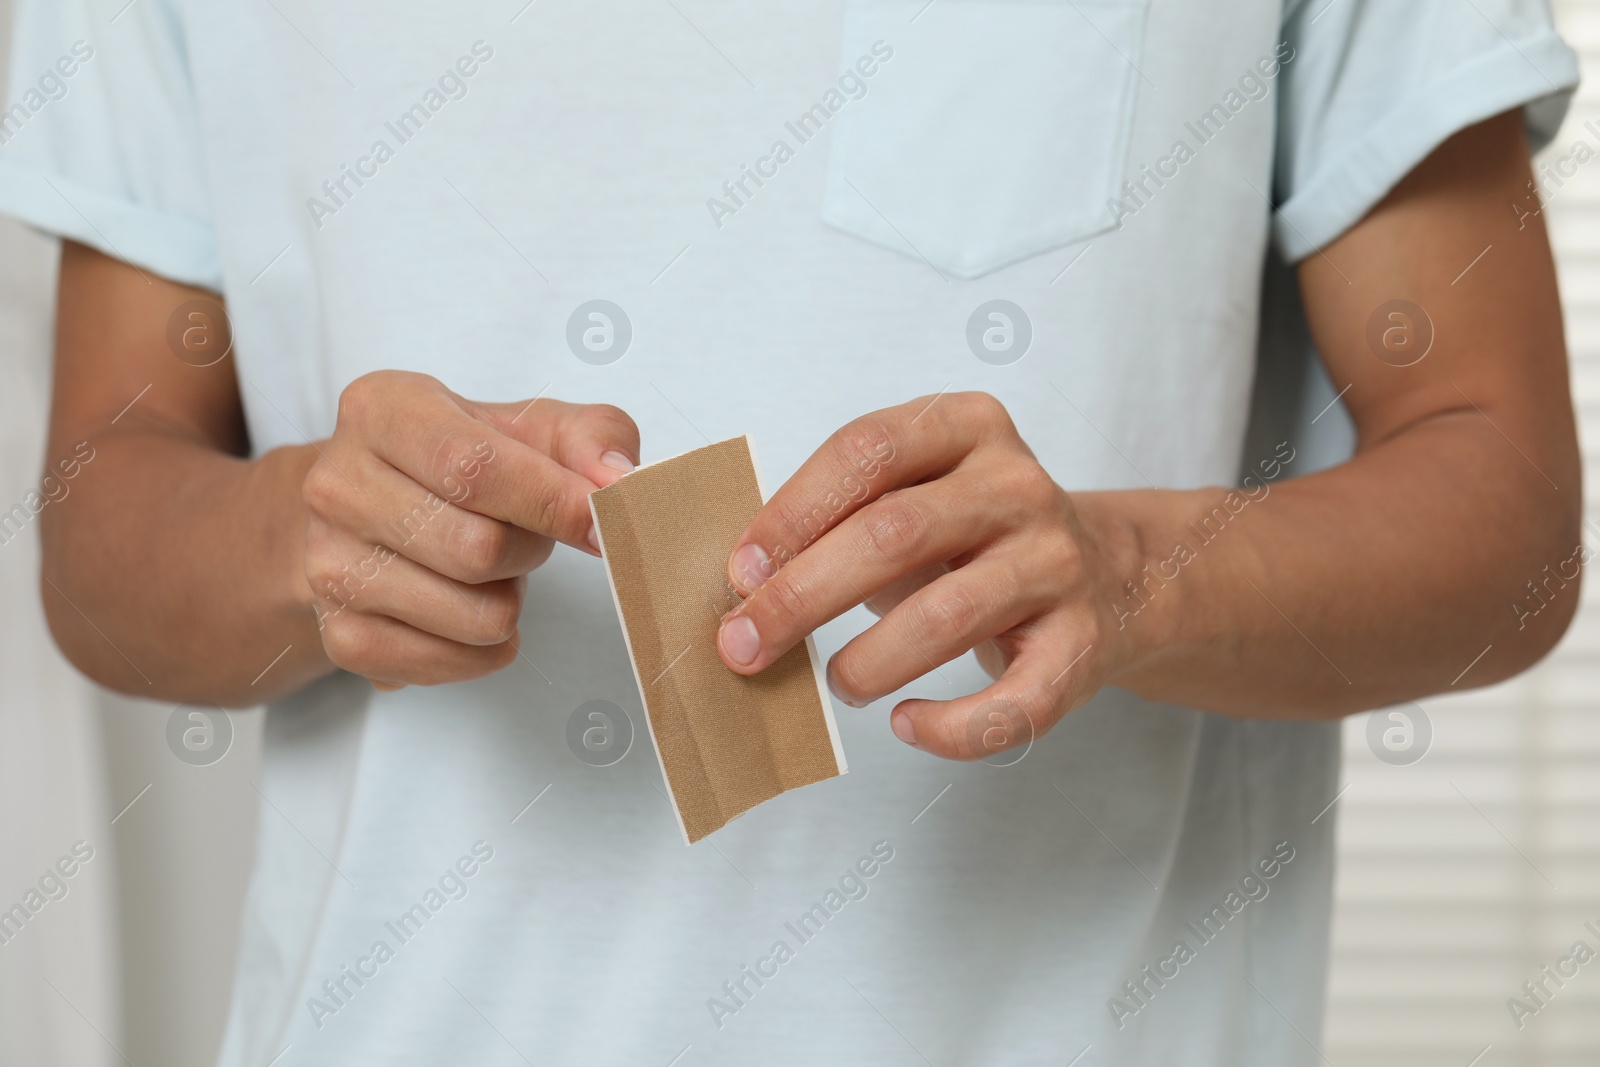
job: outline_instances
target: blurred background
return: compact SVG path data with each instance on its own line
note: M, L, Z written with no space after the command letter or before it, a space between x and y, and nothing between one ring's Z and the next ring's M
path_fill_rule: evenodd
M1600 1062L1600 958L1557 986L1541 973L1569 956L1579 939L1600 951L1600 584L1590 577L1577 620L1559 649L1537 669L1508 684L1346 721L1344 791L1327 817L1338 819L1340 852L1324 1062L1344 1067L1589 1067ZM0 544L0 876L0 913L17 903L65 856L92 855L23 929L0 926L0 1067L211 1066L228 1000L237 921L253 847L260 712L233 714L234 738L224 757L202 767L176 760L165 741L170 706L134 702L98 690L74 674L49 642L36 591L38 546L32 528ZM1562 131L1541 158L1541 180L1557 254L1588 475L1586 544L1600 553L1600 2L1600 0L1555 0L1556 21L1583 59L1586 79ZM19 500L39 481L48 393L55 245L0 218L0 356L9 385L0 396L0 508ZM1530 1000L1522 983L1542 981L1552 995ZM10 1L0 0L0 47L10 25Z

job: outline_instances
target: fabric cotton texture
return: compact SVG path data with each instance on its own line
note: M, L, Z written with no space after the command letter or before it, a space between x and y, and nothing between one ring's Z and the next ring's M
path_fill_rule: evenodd
M749 809L784 792L843 774L845 765L812 643L802 642L757 676L740 676L721 663L716 645L720 619L740 601L726 580L726 560L763 502L748 439L739 437L637 470L590 497L595 523L655 746L686 839L692 844Z
M1002 401L1041 464L1065 490L1234 485L1244 470L1297 474L1294 442L1244 449L1262 318L1287 313L1260 285L1270 244L1295 261L1338 236L1452 131L1521 105L1537 145L1551 138L1578 75L1538 0L1238 0L780 0L744 5L636 0L488 5L29 0L21 8L0 150L0 209L161 274L225 293L250 440L257 453L329 434L344 385L381 367L428 372L468 397L616 403L639 422L646 461L754 432L770 484L781 484L834 430L868 411L949 390L987 390ZM1318 1063L1332 863L1339 738L1336 724L1236 720L1105 689L1010 765L944 763L895 740L887 718L896 699L975 693L988 679L968 656L837 722L852 772L774 798L688 849L644 745L607 768L576 758L566 730L585 703L606 700L645 721L602 561L563 549L530 576L517 661L473 683L377 694L361 679L331 676L267 710L259 849L220 1064L646 1063L799 1065L874 1062L1280 1067ZM815 634L826 657L873 621L857 608ZM597 300L615 329L587 330Z

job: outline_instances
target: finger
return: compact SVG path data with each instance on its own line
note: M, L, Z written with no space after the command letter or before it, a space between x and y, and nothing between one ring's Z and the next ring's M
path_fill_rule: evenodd
M942 562L895 579L872 596L865 604L877 617L882 618L918 591L949 572L948 564Z
M501 432L550 456L562 465L603 488L636 467L640 457L639 429L631 417L620 408L604 404L580 405L542 398L517 404L475 403L470 405Z
M859 418L833 434L763 506L729 555L728 578L740 592L751 592L807 547L865 505L891 491L948 473L986 436L1011 425L1001 404L985 393L962 393L923 398Z
M323 619L322 639L330 660L342 669L388 684L434 685L476 679L503 668L516 659L519 636L514 632L509 640L490 646L466 645L424 632L392 618L347 610Z
M828 681L832 693L849 706L861 707L906 685L967 652L988 639L1016 627L1045 609L1051 600L1039 583L1023 582L1010 558L996 554L983 556L924 587L889 612L882 620L846 644L828 663Z
M522 576L479 584L468 584L448 578L399 555L389 555L370 570L342 571L342 582L316 581L322 615L341 610L392 617L424 632L466 645L493 645L508 640L518 625L526 579ZM326 546L317 548L318 560L360 558L359 553L371 551L371 546L340 530L318 536ZM318 570L331 569L331 564L313 563Z
M376 570L375 546L383 546L427 568L463 582L476 584L520 576L544 563L555 543L549 538L502 521L469 511L431 492L369 451L344 450L325 463L320 461L308 473L303 490L307 507L326 527L347 533L352 542L328 543L328 558L350 567L356 576ZM340 587L351 580L351 571L317 575ZM321 593L326 586L320 582L313 587Z
M1093 694L1099 649L1080 636L1088 630L1063 613L1026 627L1018 654L999 680L977 693L950 701L904 700L891 712L891 727L898 738L916 748L944 758L959 760L979 759L1032 745L1070 709L1076 707Z
M725 663L739 674L753 674L765 668L817 628L906 575L943 562L986 541L998 512L984 506L984 488L979 479L956 476L898 491L871 502L763 582L721 622L718 645Z
M507 435L470 413L463 401L433 379L418 375L384 375L359 378L341 393L339 421L355 428L375 454L428 490L470 511L505 521L595 554L589 538L593 526L586 497L598 486L551 457Z
M462 583L427 570L407 560L397 558L396 563L410 572L393 574L394 583L384 583L366 608L369 613L388 616L422 631L463 645L488 646L508 641L517 632L527 577L522 576L481 584Z

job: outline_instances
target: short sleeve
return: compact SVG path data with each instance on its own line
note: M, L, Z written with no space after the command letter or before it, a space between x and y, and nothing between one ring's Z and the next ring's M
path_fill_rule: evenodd
M1578 81L1578 58L1556 32L1545 0L1286 0L1275 181L1277 208L1274 237L1287 260L1293 263L1332 241L1364 216L1410 171L1452 134L1501 112L1522 106L1533 147L1542 148L1555 135Z
M0 211L50 234L72 239L176 281L220 290L221 276L218 242L211 220L196 106L182 21L167 0L97 3L86 0L23 0L17 11L5 112L0 117Z

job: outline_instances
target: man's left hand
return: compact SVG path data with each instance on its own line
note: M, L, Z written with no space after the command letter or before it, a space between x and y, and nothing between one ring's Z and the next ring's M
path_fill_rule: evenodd
M926 397L864 416L836 432L763 507L729 556L728 577L745 600L721 621L718 652L728 667L745 676L761 671L826 622L865 602L881 619L832 656L827 671L830 689L844 703L861 708L974 649L996 682L979 693L950 700L909 699L894 707L890 725L901 741L942 757L971 760L1029 742L1097 691L1127 651L1112 611L1114 579L1102 544L1086 527L1069 494L1054 482L1020 437L1002 403L977 392Z

